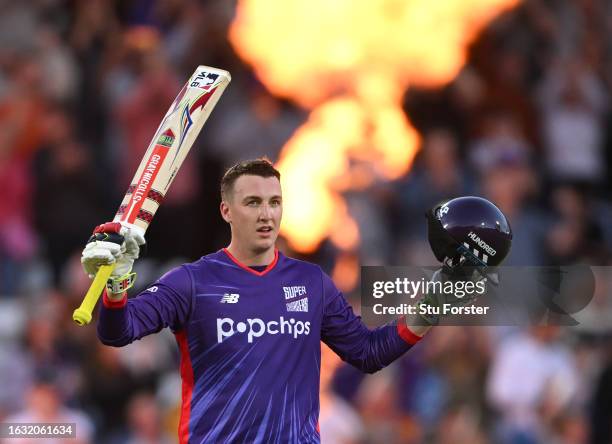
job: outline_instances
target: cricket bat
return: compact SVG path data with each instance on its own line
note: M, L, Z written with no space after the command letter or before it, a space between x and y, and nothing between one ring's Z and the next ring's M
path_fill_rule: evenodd
M224 70L203 66L199 66L180 91L161 122L149 145L113 220L140 232L144 235L186 156L192 147L199 133L231 79L230 73ZM85 325L91 322L93 310L115 265L101 265L81 305L73 313L73 320L79 325Z

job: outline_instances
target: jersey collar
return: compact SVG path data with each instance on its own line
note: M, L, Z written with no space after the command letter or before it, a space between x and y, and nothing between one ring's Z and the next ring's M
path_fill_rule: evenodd
M265 269L261 271L257 271L249 267L241 262L232 255L226 248L221 249L228 257L232 261L237 265L243 269L257 276L264 276L273 269L276 265L278 261L278 256L279 256L277 247L274 250L274 259Z

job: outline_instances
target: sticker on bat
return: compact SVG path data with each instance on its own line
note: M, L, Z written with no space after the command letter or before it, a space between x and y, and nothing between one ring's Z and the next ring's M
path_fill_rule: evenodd
M160 136L157 142L158 145L162 145L167 147L171 147L174 142L175 138L174 134L171 129L168 129Z
M192 79L189 85L191 87L195 87L203 89L207 92L219 78L219 74L216 74L205 71L202 71L195 75Z

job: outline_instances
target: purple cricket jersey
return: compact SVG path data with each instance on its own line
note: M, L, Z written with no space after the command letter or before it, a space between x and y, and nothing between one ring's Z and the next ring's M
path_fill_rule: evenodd
M242 265L225 249L171 270L146 290L128 301L110 302L105 296L98 323L98 336L105 345L122 346L169 326L174 331L181 352L182 410L179 428L179 439L182 444L218 442L279 443L320 443L318 417L319 413L320 341L324 342L344 360L369 374L381 369L406 352L419 338L407 329L403 320L371 330L365 326L327 275L316 265L286 257L277 251L273 262L261 272Z

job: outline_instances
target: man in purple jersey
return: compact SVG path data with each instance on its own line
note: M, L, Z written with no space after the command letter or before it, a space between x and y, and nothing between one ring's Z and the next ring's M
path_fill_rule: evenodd
M83 253L82 261L87 274L94 274L101 264L116 261L118 265L105 290L98 325L98 336L104 344L120 347L169 326L174 331L181 353L182 403L179 437L181 443L236 442L263 443L319 443L320 439L318 423L319 405L320 341L324 342L345 361L365 372L373 373L388 365L412 347L427 330L428 326L412 327L404 317L391 324L370 330L362 322L329 277L316 265L286 257L275 248L282 216L282 196L279 173L268 160L260 159L238 164L228 170L221 182L221 216L231 227L231 241L228 247L172 270L129 302L125 290L133 284L132 265L144 240L127 227L115 222L98 226Z

